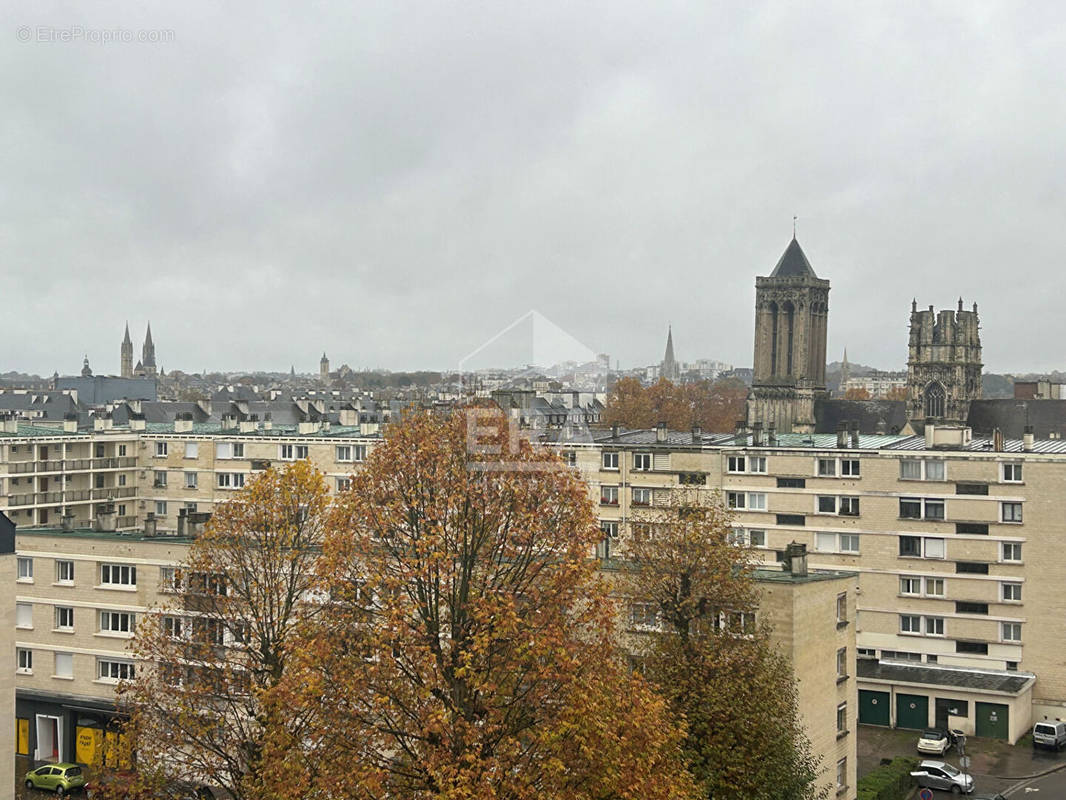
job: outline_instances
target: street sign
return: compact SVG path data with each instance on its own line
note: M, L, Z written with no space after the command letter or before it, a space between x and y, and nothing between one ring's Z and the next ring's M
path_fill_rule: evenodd
M964 770L969 768L971 765L971 758L968 756L962 756L959 760L960 767Z
M933 800L933 794L931 790L927 788L922 788L919 793L919 800Z

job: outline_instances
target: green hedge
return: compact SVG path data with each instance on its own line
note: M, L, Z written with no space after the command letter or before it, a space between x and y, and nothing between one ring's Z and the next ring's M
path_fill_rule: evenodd
M905 800L913 790L914 782L909 773L916 768L919 759L908 757L897 757L888 764L881 766L858 781L857 792L857 800Z

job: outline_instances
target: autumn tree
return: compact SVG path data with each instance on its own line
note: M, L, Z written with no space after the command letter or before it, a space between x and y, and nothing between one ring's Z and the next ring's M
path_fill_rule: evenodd
M686 797L692 787L680 763L678 729L667 720L665 703L619 659L613 627L616 613L589 553L600 536L585 484L556 458L511 435L499 410L466 409L445 417L417 413L394 425L340 498L318 571L321 593L330 597L330 612L312 624L288 702L324 719L311 744L330 754L322 763L323 772L310 780L322 797L499 799L566 798L609 800ZM278 753L295 752L287 741L279 740Z
M871 399L871 394L865 387L854 387L846 390L845 395L845 399L850 400L865 401Z
M636 378L628 377L618 380L609 394L603 421L610 425L616 424L631 428L650 428L663 421L673 430L687 430L698 425L708 432L731 432L737 420L744 417L747 388L741 381L731 378L721 379L715 382L701 381L679 384L663 379L648 387L644 387Z
M312 713L279 703L273 692L290 668L298 625L305 624L324 608L321 602L308 602L327 518L328 496L323 476L305 460L280 469L270 469L255 476L232 500L217 507L205 530L190 546L183 565L163 573L161 590L169 593L170 602L142 616L130 649L141 662L134 679L120 686L120 707L129 712L128 739L138 767L133 786L117 782L109 788L120 796L133 796L179 777L221 787L237 799L271 796L264 746L279 729L296 738L303 737L315 721Z
M626 573L629 596L652 612L640 617L647 631L640 638L646 673L669 703L675 718L688 722L683 755L705 798L755 798L769 800L808 800L825 796L816 787L819 767L798 717L796 688L790 664L772 647L767 627L755 624L759 595L753 579L751 553L730 529L730 518L716 493L700 488L679 488L662 506L646 509L634 516L628 549L630 566Z

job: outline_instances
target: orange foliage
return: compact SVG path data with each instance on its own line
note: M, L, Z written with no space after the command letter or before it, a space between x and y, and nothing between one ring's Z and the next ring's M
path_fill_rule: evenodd
M634 377L619 379L609 395L605 412L605 423L631 428L651 428L663 421L672 430L687 430L698 425L708 432L732 432L737 420L744 418L747 387L740 381L733 379L723 379L716 382L703 381L678 385L664 379L646 388Z
M869 391L861 386L856 388L851 388L846 390L845 395L845 399L852 400L864 401L872 399Z

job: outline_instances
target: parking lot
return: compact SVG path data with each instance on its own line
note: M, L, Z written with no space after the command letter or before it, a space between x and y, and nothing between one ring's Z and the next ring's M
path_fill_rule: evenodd
M966 744L966 754L971 758L971 766L967 771L974 776L975 791L979 793L1000 793L1007 797L1020 797L1030 794L1043 800L1066 797L1066 753L1033 749L1029 738L1025 737L1014 747L999 740L968 737ZM858 773L860 778L877 767L883 758L907 756L941 760L934 756L920 756L915 748L919 732L860 725L858 736ZM959 765L958 755L952 749L942 760L955 766ZM951 797L951 793L934 791L934 798Z

